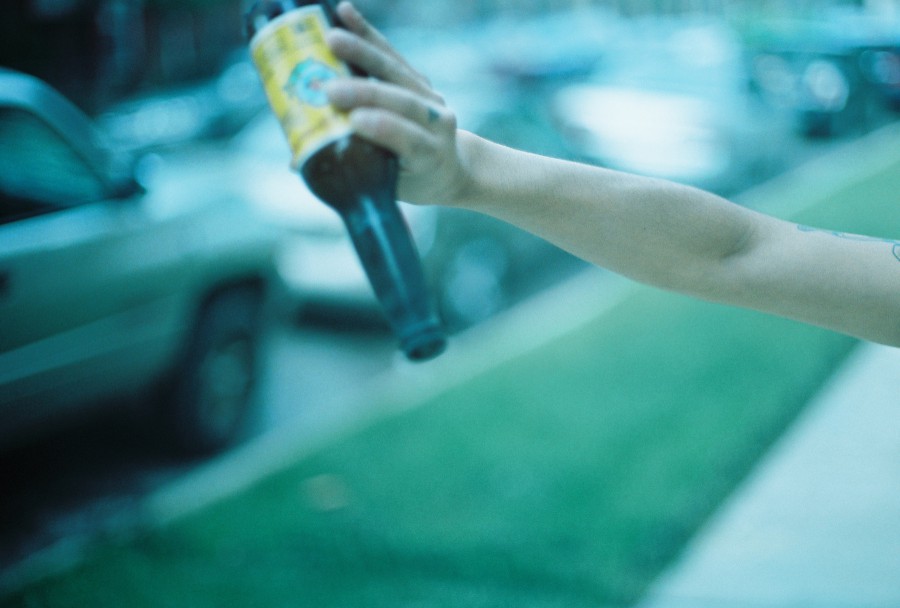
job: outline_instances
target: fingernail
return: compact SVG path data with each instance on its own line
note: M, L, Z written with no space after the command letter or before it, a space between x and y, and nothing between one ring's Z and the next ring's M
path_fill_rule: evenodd
M341 80L332 80L324 84L324 91L330 102L337 106L349 106L351 102L351 89L346 83Z
M348 11L352 14L356 16L360 15L359 11L356 8L353 3L348 0L343 0L338 4L337 9L340 11Z
M332 28L325 33L325 41L330 47L334 48L336 43L339 44L341 40L346 37L346 32L345 32L339 28Z
M327 96L329 101L335 105L343 105L347 100L347 92L345 87L337 80L331 80L326 82L324 86L325 95Z

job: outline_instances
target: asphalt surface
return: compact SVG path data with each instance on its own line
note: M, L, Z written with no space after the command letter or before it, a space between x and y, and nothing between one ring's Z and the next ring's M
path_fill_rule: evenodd
M104 408L82 418L75 424L18 449L0 454L0 590L76 560L82 548L104 535L122 534L140 524L141 505L147 496L199 469L227 456L186 462L167 453L158 437L146 434L124 403L122 408ZM260 397L264 405L249 442L281 428L292 428L298 442L308 441L327 428L356 414L350 411L347 395L388 367L395 358L393 339L383 330L373 327L338 330L335 326L278 324L270 334L267 355L269 359ZM356 378L358 382L348 383L345 378Z

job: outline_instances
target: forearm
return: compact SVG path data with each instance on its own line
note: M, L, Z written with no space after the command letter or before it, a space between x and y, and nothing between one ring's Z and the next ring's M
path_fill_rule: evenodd
M733 271L740 279L744 289L738 295L735 303L766 312L798 320L869 340L900 347L900 241L812 229L768 218L768 225L755 238L746 256L735 260Z
M467 134L460 134L460 148L471 178L457 203L461 206L497 217L535 234L588 261L639 281L715 300L728 299L728 291L736 289L729 277L723 273L730 257L738 254L753 229L757 214L706 192L672 183L529 154L502 147Z
M703 191L666 182L538 156L511 150L463 133L458 144L469 178L456 203L460 206L497 217L537 235L590 262L642 282L713 301L740 306L805 322L873 341L900 346L900 258L900 244L890 240L804 231L795 224L760 214Z

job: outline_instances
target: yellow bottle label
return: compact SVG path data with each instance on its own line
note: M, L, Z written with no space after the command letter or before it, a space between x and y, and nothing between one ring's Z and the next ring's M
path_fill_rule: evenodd
M324 38L328 23L322 7L316 4L291 10L274 19L256 33L250 43L250 54L259 73L272 110L278 118L286 135L293 155L291 165L297 171L312 154L327 144L350 133L350 124L346 113L340 112L329 104L322 86L329 80L350 75L348 67L333 55Z

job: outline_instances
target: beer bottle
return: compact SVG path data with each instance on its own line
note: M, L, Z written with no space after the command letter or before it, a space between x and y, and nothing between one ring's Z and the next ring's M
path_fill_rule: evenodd
M395 200L398 162L394 154L351 133L348 117L331 106L322 88L326 81L337 76L364 75L337 59L325 43L324 36L328 26L341 26L333 5L327 0L261 0L254 3L246 14L245 23L252 59L259 73L272 109L279 119L292 151L291 167L300 173L313 193L337 212L345 224L367 276L404 353L410 360L425 360L438 355L445 347L446 339L427 290L420 261L407 226Z

